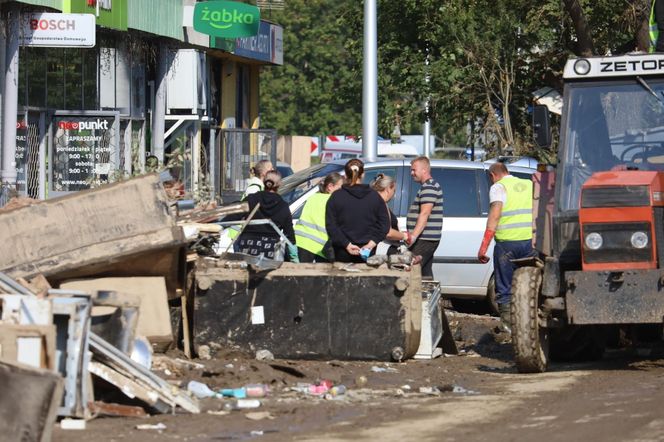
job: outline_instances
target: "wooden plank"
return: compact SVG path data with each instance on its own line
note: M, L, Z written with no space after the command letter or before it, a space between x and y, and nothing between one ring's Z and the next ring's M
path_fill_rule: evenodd
M98 416L125 417L147 417L150 415L142 408L137 406L133 406L111 403L107 403L99 401L89 402L89 408L92 414Z
M56 329L55 325L30 325L0 324L0 357L9 361L35 361L35 367L44 369L55 370L56 338Z
M89 371L100 378L117 387L123 394L132 399L137 398L162 413L168 413L171 409L170 405L161 400L160 396L148 387L143 386L138 382L106 365L92 360L89 364Z

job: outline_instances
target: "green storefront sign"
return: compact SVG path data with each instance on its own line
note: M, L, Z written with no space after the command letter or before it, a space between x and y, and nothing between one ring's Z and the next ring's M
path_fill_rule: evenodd
M70 0L63 0L63 4L62 13L85 13L97 15L96 24L110 28L120 30L127 30L128 26L127 13L128 9L127 4L127 0Z
M233 38L253 36L258 33L260 18L260 11L258 7L248 4L229 1L210 1L197 3L194 10L194 30L214 37Z

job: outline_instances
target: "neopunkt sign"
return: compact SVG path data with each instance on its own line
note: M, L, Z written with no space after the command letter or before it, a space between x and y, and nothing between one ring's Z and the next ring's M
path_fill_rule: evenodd
M233 38L253 36L258 33L260 18L260 9L252 5L229 1L209 1L197 3L194 10L194 29L199 32L212 36L226 38Z

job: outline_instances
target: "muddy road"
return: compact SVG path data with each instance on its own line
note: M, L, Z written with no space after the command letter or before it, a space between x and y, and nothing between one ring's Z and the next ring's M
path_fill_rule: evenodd
M258 361L238 351L219 349L213 360L199 361L205 368L183 368L168 364L168 358L159 361L162 376L182 386L190 380L200 380L214 389L261 382L270 385L271 392L258 409L224 411L224 400L212 398L201 401L205 412L198 415L156 415L145 419L101 417L88 422L85 431L54 430L53 441L156 441L173 440L192 441L247 440L270 441L351 441L365 440L410 441L530 441L619 440L648 441L664 440L664 415L660 405L664 400L664 351L659 348L641 349L638 357L627 351L611 351L599 362L580 364L555 364L547 374L518 375L511 360L511 348L492 332L497 320L487 317L456 314L450 318L456 339L464 351L462 355L431 360L394 363L331 361ZM323 379L347 386L347 394L326 399L296 391L298 386ZM162 423L166 428L161 430L137 430L136 425ZM170 353L171 360L179 355Z

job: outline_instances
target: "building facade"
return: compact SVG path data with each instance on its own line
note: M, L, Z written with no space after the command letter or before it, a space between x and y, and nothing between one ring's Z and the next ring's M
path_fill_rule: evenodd
M282 28L261 20L257 36L223 40L200 33L193 29L194 0L27 0L0 2L6 38L0 45L0 64L4 63L5 79L2 90L2 181L6 189L16 186L19 193L35 198L50 198L168 165L172 173L193 197L210 198L225 190L240 190L252 162L275 155L276 133L260 126L259 87L260 69L264 66L277 66L283 63ZM92 30L84 28L92 16L94 20Z

